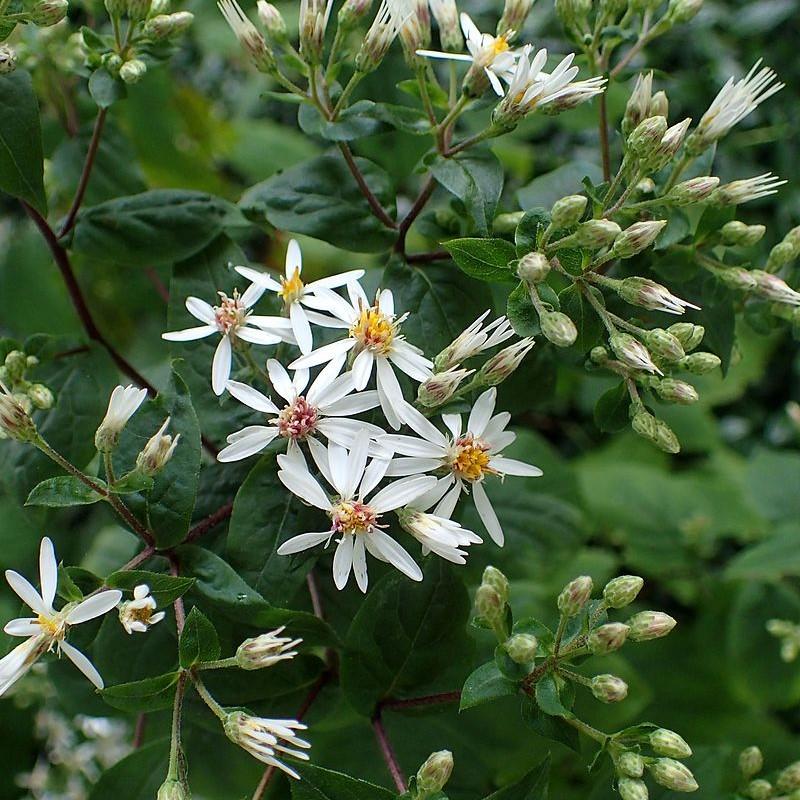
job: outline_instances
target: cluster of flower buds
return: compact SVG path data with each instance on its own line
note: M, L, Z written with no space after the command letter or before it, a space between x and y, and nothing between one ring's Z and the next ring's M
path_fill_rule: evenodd
M464 367L465 363L488 352L514 336L510 322L502 316L487 324L483 324L490 311L486 311L434 358L434 374L419 385L417 401L423 408L437 408L467 392L497 385L508 378L517 368L534 344L533 338L524 338L500 350L487 358L479 369ZM468 383L463 382L472 375Z
M408 793L409 800L434 800L444 797L441 793L449 780L453 770L454 762L452 753L446 750L433 752L419 769L410 782Z
M475 615L473 622L476 626L490 629L494 631L500 643L505 642L509 639L508 618L509 582L505 575L499 570L492 566L487 566L484 570L481 583L476 591L474 602Z
M55 402L52 391L44 384L30 381L26 377L27 370L33 368L39 364L37 356L27 355L19 350L12 350L6 354L3 364L0 368L0 382L6 389L5 393L11 396L28 415L34 410L49 410Z
M740 787L736 797L743 796L752 800L798 800L800 796L800 761L793 762L768 778L759 776L764 766L764 760L760 749L756 746L750 746L740 752L738 762L740 777Z
M42 28L52 27L63 21L67 15L69 6L68 0L38 0L22 11L14 6L4 3L0 12L0 41L8 38L14 30L17 24L32 24ZM8 44L4 42L0 45L0 75L13 72L16 68L18 60L18 55L15 49Z
M795 661L800 653L800 625L787 620L776 619L772 619L767 622L766 626L768 633L780 640L780 656L783 661L789 663Z

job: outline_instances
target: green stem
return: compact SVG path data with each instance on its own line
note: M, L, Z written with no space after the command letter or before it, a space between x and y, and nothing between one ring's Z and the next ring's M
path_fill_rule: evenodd
M168 780L180 781L181 737L181 733L182 707L185 695L186 679L186 673L182 672L178 679L173 706L171 739L170 748L168 772L167 776Z
M432 127L436 128L438 124L436 113L429 94L426 75L426 71L427 67L422 67L417 70L417 79L424 108L427 114Z
M558 672L565 677L574 682L584 686L591 686L591 679L565 667L559 665Z
M51 447L43 438L40 437L34 444L40 450L63 469L78 479L91 489L103 497L108 498L109 494L108 490L96 482L72 464Z
M558 657L560 650L561 644L568 620L566 615L562 614L559 619L559 621L555 636L554 642L553 653L554 657Z
M603 217L609 217L622 207L627 199L634 190L641 179L643 175L642 170L637 170L634 174L633 178L629 181L628 185L614 205L603 213Z
M235 656L214 661L203 662L196 665L196 669L203 670L229 668L238 666L238 662Z
M581 281L576 281L576 285L592 306L611 336L617 332L615 327L611 320L607 311L594 296L591 290Z
M570 725L586 736L594 740L603 746L610 737L601 731L574 717L565 716L561 718Z
M331 116L334 121L344 109L352 92L364 76L364 73L357 71L352 75L338 99Z
M213 698L205 686L202 680L194 673L190 673L195 688L200 696L213 713L224 723L227 717L227 713L223 707Z
M665 195L673 188L684 171L694 159L685 153L676 164L663 190L662 194Z
M110 451L103 451L103 459L107 480L109 486L113 485L116 481L113 465L111 453Z
M481 132L470 137L462 141L444 153L445 157L450 157L466 149L487 139L492 138L498 135L494 126L491 125Z

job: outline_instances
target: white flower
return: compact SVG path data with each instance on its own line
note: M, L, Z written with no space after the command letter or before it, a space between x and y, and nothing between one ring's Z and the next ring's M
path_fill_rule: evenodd
M145 583L135 587L133 593L133 600L122 603L119 610L119 619L128 634L147 632L149 628L165 618L165 611L154 613L157 606L155 599L150 594L149 588Z
M800 294L789 286L786 282L777 276L762 270L753 270L748 273L754 278L756 285L756 292L767 299L776 302L796 306L800 306Z
M730 77L702 117L694 134L701 141L705 147L727 134L731 128L744 118L760 104L784 87L784 83L774 83L778 76L769 68L765 67L758 69L761 63L761 58L753 66L745 78L737 81Z
M208 303L196 297L188 297L185 304L190 314L202 322L201 326L162 334L163 339L171 341L191 341L219 333L221 338L214 355L212 366L212 388L216 395L222 395L230 375L232 356L232 345L239 339L253 344L270 345L283 341L294 342L289 321L278 317L265 317L252 315L251 309L266 289L262 285L252 284L241 296L235 289L231 298L219 291L220 304L213 307Z
M98 428L95 435L95 442L98 450L105 450L112 449L117 443L119 435L129 420L147 398L147 390L137 388L131 385L125 387L118 385L112 392L105 417Z
M11 588L36 615L35 617L13 619L5 625L4 632L12 636L28 637L26 641L15 648L0 660L0 696L4 693L46 652L56 649L59 654L64 653L97 688L104 688L102 678L86 656L66 641L67 632L73 626L105 614L120 602L123 593L117 590L102 591L90 596L78 603L70 603L57 612L53 607L58 580L58 567L51 539L46 537L41 540L39 560L41 595L26 578L12 570L7 570L5 576Z
M349 283L347 287L350 299L349 303L330 290L320 290L328 298L330 311L338 320L338 326L348 329L348 337L323 346L289 364L291 369L303 369L329 362L342 366L351 350L355 357L351 366L355 389L360 392L366 387L375 366L377 391L381 407L390 425L397 430L403 421L397 411L405 406L399 382L393 371L393 366L420 383L430 377L432 364L418 348L408 343L400 333L401 326L408 314L395 317L393 293L389 290L378 291L374 305L370 305L360 284Z
M490 388L481 394L474 405L467 422L466 430L462 430L462 416L457 414L441 415L450 435L446 436L421 414L411 407L405 409L405 420L421 438L395 434L384 436L378 443L407 457L392 460L386 474L393 476L447 469L444 487L447 492L434 510L434 514L446 518L450 517L462 492L472 492L476 509L492 539L501 547L504 540L503 531L484 489L483 482L487 475L541 476L542 472L539 468L502 455L502 450L515 440L516 434L505 430L511 416L505 411L493 416L496 400L496 388Z
M314 437L322 433L328 440L350 447L354 438L360 431L366 431L375 439L385 432L373 424L345 418L379 406L377 391L367 391L352 395L354 387L351 371L336 377L340 365L330 364L322 370L306 392L310 372L305 369L296 370L292 379L281 364L272 358L267 363L268 374L275 390L287 402L283 408L278 408L271 399L252 387L236 381L229 381L228 389L232 396L257 411L273 416L270 425L253 425L227 436L229 445L218 454L218 461L225 462L240 460L261 451L278 436L288 439L290 447L298 442L307 441L310 447L323 447Z
M498 36L480 32L468 14L461 12L460 19L469 54L465 54L425 50L416 50L419 55L435 58L470 62L483 69L493 88L499 96L503 96L503 87L498 77L513 72L516 56L509 43L515 35L515 31L508 31Z
M503 316L484 326L483 322L491 310L487 310L472 323L447 346L435 359L435 364L437 371L443 371L455 366L513 337L514 332L509 321Z
M137 469L146 475L151 476L159 472L171 458L180 439L180 433L173 437L165 433L171 418L167 417L161 427L148 441L143 449L137 456L136 463Z
M427 0L388 0L390 11L396 22L401 41L407 52L413 53L420 47L430 42L430 17Z
M718 187L709 198L709 202L725 205L737 205L777 193L777 188L788 182L769 172L752 178L737 180Z
M245 14L236 0L218 0L217 6L237 38L240 44L249 54L257 68L267 70L271 64L272 60L263 36Z
M236 654L237 663L243 669L257 669L269 667L283 660L289 660L298 654L294 648L304 640L300 639L291 639L291 637L281 637L280 635L285 629L285 625L270 632L245 640L238 648Z
M373 459L367 466L369 439L367 433L361 433L349 451L333 442L326 448L311 450L314 461L325 479L336 492L332 498L311 474L299 449L278 457L280 479L288 489L306 502L326 512L332 523L327 531L303 533L284 542L278 549L280 555L294 554L331 540L335 535L340 535L333 561L333 579L338 589L344 589L352 569L360 589L366 593L368 582L366 556L367 551L376 558L392 565L413 580L422 580L422 573L418 565L404 549L381 529L387 525L382 520L387 513L410 503L437 485L433 476L414 475L395 481L373 494L382 479L389 464L389 459Z
M224 724L224 729L229 739L247 751L261 762L279 769L297 780L299 776L295 771L279 760L278 755L284 753L299 760L308 760L308 755L303 751L312 745L296 736L296 731L306 730L307 726L295 720L271 719L254 717L241 711L236 711L228 714Z
M268 275L248 267L238 266L235 270L258 286L276 293L282 298L285 311L290 320L292 330L302 353L307 355L313 347L313 340L308 314L303 306L319 310L330 310L325 298L316 297L315 292L320 289L332 289L360 279L364 274L364 270L354 270L325 278L306 284L301 280L302 264L302 256L299 244L296 240L290 240L287 248L284 274L279 283ZM326 320L321 315L311 313L311 321L324 326Z

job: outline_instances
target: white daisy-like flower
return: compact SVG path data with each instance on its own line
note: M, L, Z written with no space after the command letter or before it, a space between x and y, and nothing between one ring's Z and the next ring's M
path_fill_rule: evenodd
M374 304L370 304L361 286L350 282L347 286L350 302L329 290L321 290L327 299L330 311L336 319L337 326L348 329L348 337L319 348L297 359L289 365L291 369L303 369L331 362L342 368L349 352L353 354L352 371L355 389L360 392L367 386L374 368L376 372L376 385L381 407L390 425L397 431L402 423L399 412L405 405L401 389L393 368L398 369L416 381L423 382L432 375L432 362L426 358L420 349L408 343L400 333L401 327L408 314L396 317L392 292L387 289L378 291Z
M307 312L304 306L319 311L329 311L328 302L325 297L319 297L314 294L320 289L333 289L359 280L366 272L362 269L349 271L305 284L301 279L302 267L302 256L300 247L297 241L293 239L288 244L286 255L284 276L280 278L280 283L265 273L243 266L236 267L236 271L257 286L276 293L283 300L285 312L289 318L296 341L302 353L307 354L312 350L313 340L310 321L324 326L325 320L323 315Z
M249 670L269 667L283 660L289 660L298 654L295 649L303 640L280 635L285 629L285 625L274 630L246 640L240 644L235 655L240 668Z
M333 579L338 589L344 589L352 570L359 589L366 593L368 582L366 552L391 565L413 580L422 580L422 571L404 548L382 530L386 526L385 515L411 503L437 484L434 476L412 475L393 482L373 494L389 466L389 459L372 459L368 465L369 435L361 433L350 451L332 442L327 448L312 450L312 457L326 481L334 490L332 497L310 473L301 452L296 450L289 454L278 456L279 478L288 489L306 502L326 512L331 521L331 527L325 531L303 533L284 542L277 550L280 555L289 555L329 542L335 535L339 537L333 561Z
M5 625L4 632L12 636L27 637L26 641L15 648L0 660L0 695L4 694L16 681L20 679L43 654L54 649L60 654L65 654L86 677L100 690L104 686L102 678L86 656L65 640L71 627L103 615L116 606L123 596L119 590L108 590L96 593L77 603L69 603L58 612L53 608L58 580L58 566L51 540L45 536L40 543L39 563L41 595L26 578L12 570L7 570L5 576L11 588L36 615L35 617L13 619Z
M762 59L758 59L746 76L738 81L730 77L702 117L692 136L693 141L701 151L728 133L730 129L750 113L761 103L783 88L784 84L777 81L777 74L768 67L759 68Z
M133 589L133 600L122 603L119 609L119 620L128 634L137 633L145 633L151 627L164 619L166 615L164 611L156 612L157 604L146 584L140 584Z
M191 296L186 299L185 305L190 314L204 324L184 330L163 333L162 338L169 341L187 341L200 339L219 333L221 337L215 352L212 364L212 389L219 397L224 391L231 372L233 346L238 339L252 344L271 345L283 341L294 342L289 320L278 317L252 315L251 309L265 291L265 286L253 283L241 296L235 289L231 298L219 291L220 301L219 306L213 306L199 298Z
M374 439L385 433L377 426L347 417L375 408L380 404L376 390L353 394L354 384L351 371L337 377L340 368L339 364L330 364L324 368L306 391L309 380L309 371L305 369L296 370L292 379L278 361L271 359L267 363L268 374L275 390L287 403L281 409L268 397L252 387L238 381L229 381L228 388L231 395L249 407L271 417L269 425L251 425L226 437L229 445L219 453L218 460L222 462L241 460L263 450L278 436L286 437L290 447L305 440L312 447L323 447L315 437L321 434L329 440L344 446L351 446L354 438L361 431L366 431Z
M503 530L483 486L483 482L487 475L502 477L509 475L534 477L543 475L538 467L502 455L502 451L516 439L516 434L505 429L511 419L508 411L493 415L496 401L496 389L492 387L481 394L475 403L467 420L466 430L462 430L463 420L460 414L444 414L442 419L450 435L443 434L427 419L412 407L406 409L404 415L406 422L419 436L391 434L381 438L380 444L406 457L393 459L385 474L392 476L415 474L423 472L446 470L448 474L442 479L445 483L439 485L447 491L434 509L434 515L450 518L462 492L471 492L477 512L493 541L502 547L504 540Z
M511 49L510 42L514 39L515 31L508 31L496 37L488 33L481 33L468 14L462 12L460 16L461 25L469 54L424 50L417 50L417 54L428 57L469 62L483 69L494 90L499 96L503 96L503 88L498 76L503 76L513 71L516 58L515 52Z
M765 173L751 178L737 180L720 186L710 195L709 202L725 205L735 205L756 200L777 193L778 188L788 182L771 173Z
M482 324L491 311L487 310L472 323L447 346L435 359L435 364L437 371L444 371L504 342L514 335L513 328L504 315L485 325Z

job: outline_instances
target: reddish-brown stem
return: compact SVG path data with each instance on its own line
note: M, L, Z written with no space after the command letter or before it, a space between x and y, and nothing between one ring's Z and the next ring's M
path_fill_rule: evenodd
M460 701L462 691L458 691L448 692L414 698L402 699L393 700L393 699L386 700L381 703L381 709L398 710L422 707L431 705L455 703Z
M156 269L152 267L147 267L145 271L148 278L154 287L159 296L163 301L164 303L168 303L170 297L168 289L160 277Z
M372 719L373 730L384 760L399 793L404 793L407 788L405 778L399 765L397 758L382 722L380 712Z
M448 260L451 258L451 254L445 250L439 250L437 251L426 252L407 255L406 258L407 263L411 264L416 263L428 263L438 261Z
M324 619L323 607L320 592L313 571L309 571L306 577L306 581L312 605L314 615L320 619Z
M398 231L398 238L394 248L395 252L405 255L406 236L412 224L422 211L433 193L436 184L433 176L428 176L412 207L400 224Z
M102 107L98 112L79 181L70 209L58 235L60 239L73 228L88 186L94 164L106 118L108 109Z
M233 508L233 500L222 506L214 512L199 522L189 531L184 540L184 543L190 543L201 537L222 522L231 516Z
M133 749L138 749L143 743L147 721L147 717L145 713L141 713L137 716L132 742Z
M352 152L349 146L344 142L340 142L339 147L347 165L369 205L372 212L386 227L393 229L397 228L397 223L388 215L375 195L369 187L364 176L356 163Z

